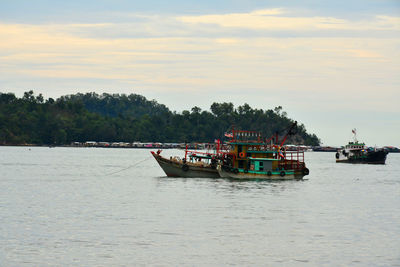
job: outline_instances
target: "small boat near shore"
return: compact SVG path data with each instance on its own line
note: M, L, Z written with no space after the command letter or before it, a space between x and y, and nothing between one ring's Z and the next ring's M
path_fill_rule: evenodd
M383 148L376 148L368 147L363 143L358 141L356 137L356 129L352 130L354 140L350 142L342 148L338 150L335 155L337 163L342 163L365 164L385 164L386 159L389 152Z
M220 152L220 144L217 140L217 147L215 152L210 152L196 151L185 149L185 157L182 159L176 156L168 158L161 156L161 150L156 151L158 152L151 151L151 153L165 173L169 177L197 178L220 178L217 169L218 160L218 156Z
M289 127L287 132L280 142L278 133L267 139L263 137L260 132L239 130L232 128L230 133L224 133L230 139L222 144L220 140L216 140L213 151L197 151L185 149L185 155L183 159L176 157L172 157L168 158L161 156L161 150L150 152L168 177L201 178L220 178L243 179L255 179L278 180L300 179L309 174L309 170L306 166L304 160L304 149L300 149L287 151L284 144L288 136L295 134L295 130L297 126L297 121Z
M252 131L240 131L232 129L232 138L228 143L233 148L229 153L225 153L217 169L220 176L224 178L239 179L256 179L279 180L300 179L309 174L309 170L306 166L304 160L304 150L290 151L286 151L283 145L289 135L294 134L294 130L298 123L293 123L281 142L279 142L277 134L264 142L260 133ZM271 140L275 137L274 144Z

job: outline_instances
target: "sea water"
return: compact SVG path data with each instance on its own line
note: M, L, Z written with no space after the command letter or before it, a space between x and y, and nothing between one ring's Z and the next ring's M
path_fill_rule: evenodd
M389 154L385 165L356 165L335 163L335 153L321 152L306 152L305 157L310 173L303 181L234 181L223 179L167 178L147 149L132 149L20 147L0 147L0 266L259 266L400 266L400 154ZM161 155L184 155L182 150L164 150Z

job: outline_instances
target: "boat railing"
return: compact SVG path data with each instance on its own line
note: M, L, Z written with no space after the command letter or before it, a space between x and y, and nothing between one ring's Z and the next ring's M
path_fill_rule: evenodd
M279 164L282 169L287 169L300 170L304 168L305 167L304 156L304 151L300 150L296 150L298 151L286 151L284 154L282 159L284 159Z
M258 143L262 142L263 138L261 133L256 131L236 130L233 129L232 132L231 140L230 141L231 143L242 142L254 143Z
M214 148L212 149L202 150L202 151L194 149L188 149L188 147L186 147L185 152L185 159L187 159L187 157L196 158L216 159L221 158L230 151L230 146L219 143L215 144L209 144L211 145L207 147L210 148Z
M251 152L255 152L262 151L260 152L269 151L276 152L276 153L280 150L279 146L275 145L266 144L264 145L260 145L256 144L258 145L249 145L247 151L251 153Z

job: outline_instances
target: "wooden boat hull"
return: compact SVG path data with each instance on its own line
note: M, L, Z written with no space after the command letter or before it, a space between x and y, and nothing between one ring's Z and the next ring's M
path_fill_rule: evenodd
M273 171L269 173L252 172L252 171L245 172L239 171L238 172L228 171L221 168L219 165L217 169L219 174L222 178L225 178L249 180L253 179L254 180L260 179L267 180L293 180L298 179L296 180L302 179L307 174L304 174L300 171L284 171L282 174L282 171Z
M198 165L188 162L184 164L184 162L167 159L156 153L151 152L154 157L160 166L168 177L172 177L195 178L220 178L218 171L210 166L206 166ZM188 167L184 167L184 165L187 166Z

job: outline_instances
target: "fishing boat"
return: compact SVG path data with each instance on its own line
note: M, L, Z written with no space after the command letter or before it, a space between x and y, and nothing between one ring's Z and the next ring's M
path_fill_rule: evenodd
M220 154L221 156L222 147L219 140L217 140L214 151L203 151L189 150L186 145L185 151L185 155L182 159L176 156L168 158L161 156L161 150L156 151L158 152L151 151L151 153L165 173L169 177L199 178L220 178L219 174L217 170L217 165Z
M343 148L339 149L335 155L337 163L344 163L365 164L385 164L388 152L385 148L378 148L366 147L365 143L357 141L356 133L356 129L352 129L353 137L353 141L351 141L346 145Z
M278 134L267 140L263 140L261 133L253 131L245 131L232 129L231 140L228 142L233 149L227 153L223 153L221 161L217 168L219 175L224 178L243 179L262 179L277 180L300 179L309 174L309 170L306 166L304 160L304 150L290 151L286 151L283 146L288 136L294 134L297 123L295 122L290 126L288 131L280 143Z

